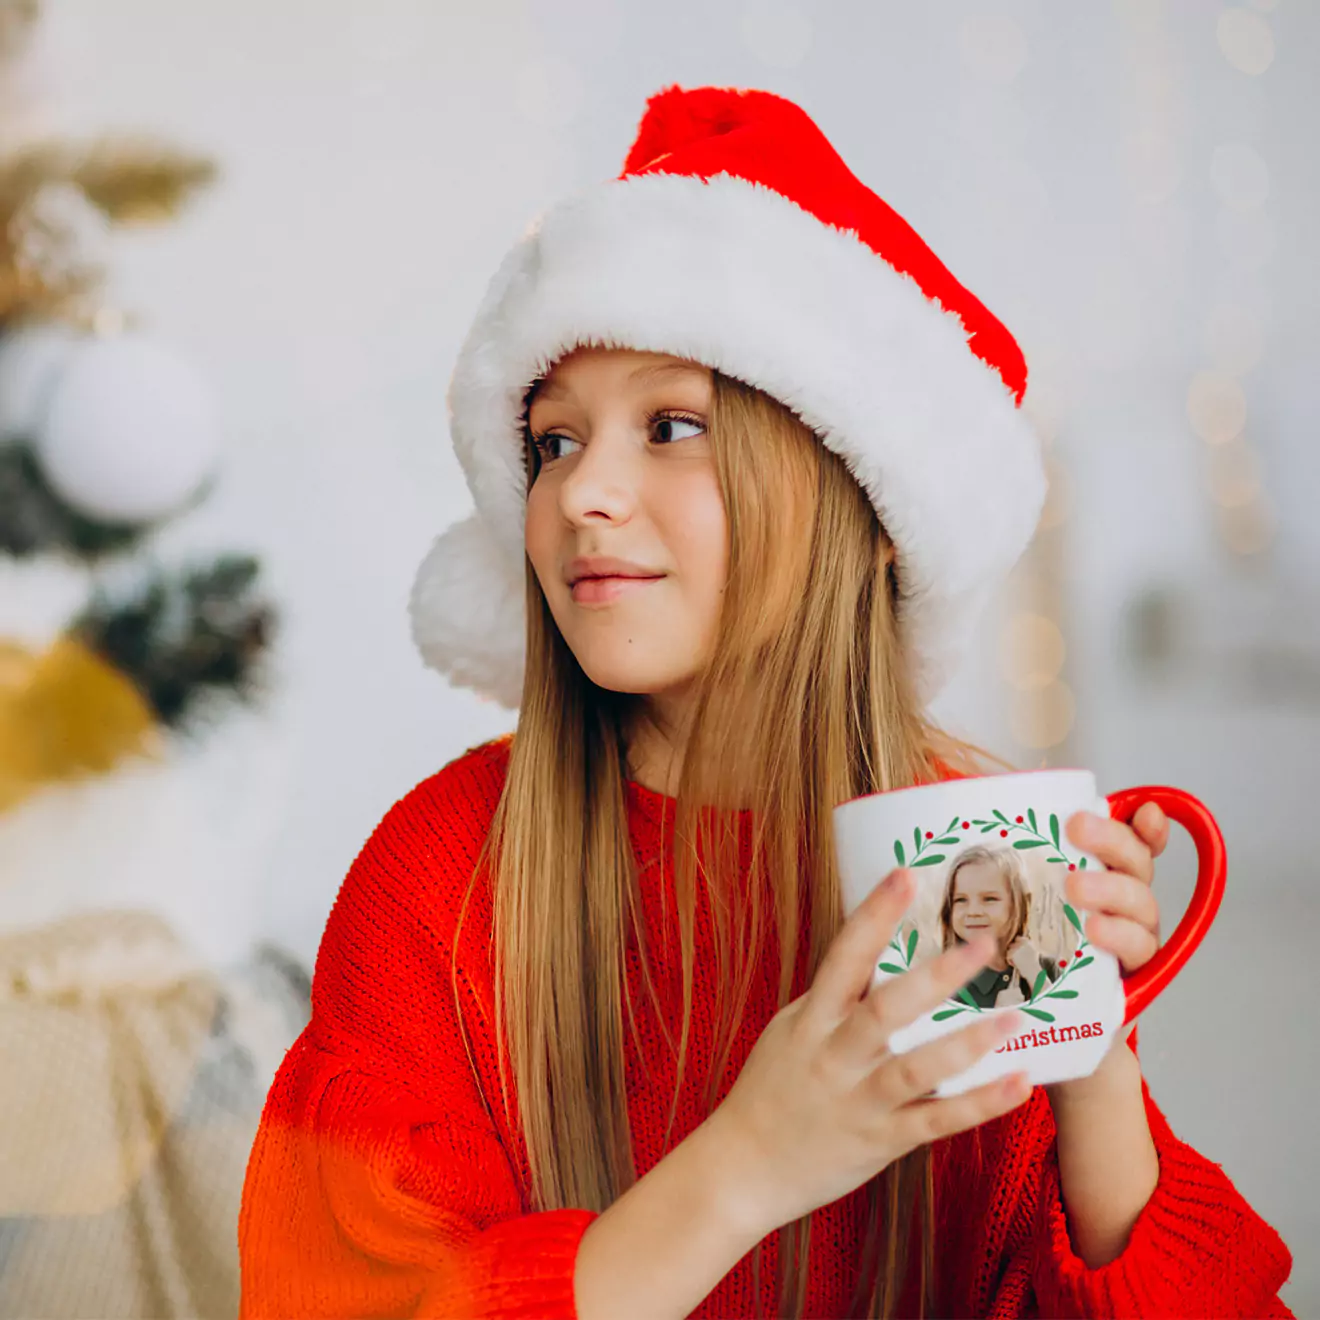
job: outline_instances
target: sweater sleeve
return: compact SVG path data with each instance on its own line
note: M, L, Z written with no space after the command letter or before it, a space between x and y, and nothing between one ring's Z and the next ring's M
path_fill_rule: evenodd
M1277 1233L1252 1209L1221 1169L1175 1136L1142 1080L1143 1097L1160 1168L1156 1189L1135 1222L1124 1251L1111 1262L1092 1270L1074 1251L1062 1198L1052 1118L1045 1103L1042 1121L1048 1125L1036 1164L1038 1176L1029 1182L1018 1201L1019 1225L1007 1235L1015 1247L1004 1264L991 1314L1001 1316L1037 1314L1053 1317L1218 1317L1287 1318L1293 1315L1277 1294L1291 1271L1291 1255Z
M270 1093L249 1164L239 1230L242 1267L241 1320L287 1317L574 1317L573 1275L578 1243L594 1214L574 1209L524 1215L504 1150L489 1125L426 1104L395 1080L375 1077L320 1049L304 1035L286 1057Z
M270 1090L248 1164L238 1226L242 1320L272 1317L575 1317L573 1279L578 1243L595 1214L575 1208L528 1214L514 1162L483 1100L466 1048L489 1049L482 1009L460 964L469 1041L460 1029L448 962L456 880L469 876L472 851L461 827L422 786L393 807L352 865L330 915L317 959L311 1022L282 1062ZM479 1025L474 1037L466 1005Z
M1012 1208L986 1283L970 1283L969 1294L987 1316L1008 1320L1012 1317L1133 1316L1240 1316L1285 1320L1293 1314L1278 1294L1292 1268L1292 1256L1277 1233L1249 1206L1220 1167L1176 1137L1142 1077L1142 1095L1159 1165L1159 1177L1118 1258L1092 1270L1074 1250L1061 1188L1053 1112L1042 1090L997 1133L999 1156L1016 1166L1010 1182L993 1189L995 1205L1010 1201ZM964 1174L973 1166L965 1157L959 1167ZM1134 1030L1128 1046L1137 1050Z

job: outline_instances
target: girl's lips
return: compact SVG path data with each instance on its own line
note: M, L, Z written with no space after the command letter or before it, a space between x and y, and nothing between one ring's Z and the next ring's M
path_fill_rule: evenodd
M614 577L602 577L582 578L572 586L572 597L576 604L607 604L626 594L661 580L661 576L644 578Z

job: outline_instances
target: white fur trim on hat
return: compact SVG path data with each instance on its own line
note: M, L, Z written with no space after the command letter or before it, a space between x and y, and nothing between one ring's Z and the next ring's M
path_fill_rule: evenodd
M524 481L521 431L525 390L567 352L585 343L630 348L692 359L765 391L797 413L846 464L867 493L896 547L902 627L922 700L930 700L951 676L976 616L1030 541L1044 500L1045 479L1037 437L997 372L971 352L964 326L852 234L833 229L772 189L726 174L708 180L652 173L599 185L555 207L509 252L490 284L457 361L448 394L453 442L476 506L475 516L439 537L419 570L411 601L414 637L426 661L451 680L517 709L524 650Z

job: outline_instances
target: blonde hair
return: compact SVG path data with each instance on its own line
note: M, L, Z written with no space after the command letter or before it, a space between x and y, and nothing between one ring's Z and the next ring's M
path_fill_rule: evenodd
M716 373L707 430L730 529L727 581L713 654L698 679L676 794L675 894L679 912L684 1015L665 1148L669 1150L691 1025L697 877L705 884L713 923L719 1020L705 1106L709 1113L745 1010L756 962L735 952L760 947L766 921L777 929L780 1007L806 991L843 919L832 828L833 806L857 796L939 778L936 766L976 774L975 750L940 733L918 710L897 628L893 549L868 499L845 465L789 409L757 390ZM637 1031L623 967L629 930L636 935L648 990L663 1024L643 936L637 863L630 840L626 793L628 739L644 712L642 698L597 687L584 673L556 626L530 560L526 569L526 679L506 782L476 868L492 865L497 1039L506 1041L535 1209L584 1208L603 1211L636 1181L625 1085L623 1001L631 1030ZM921 1313L934 1309L930 1150L922 1147L872 1178L854 1314L891 1317L897 1304L913 1221L918 1224ZM804 1314L811 1215L782 1227L777 1314ZM712 813L721 806L752 810L751 881L740 903L736 818L712 831ZM797 975L800 917L809 904L811 934L803 978ZM541 463L525 432L524 457L530 489ZM506 1118L511 1104L503 1051L498 1055ZM762 1245L752 1259L759 1310Z
M1005 953L1015 940L1025 932L1030 910L1030 895L1027 890L1024 865L1018 853L1010 848L990 848L983 845L977 845L969 848L959 855L949 871L940 912L942 948L946 950L956 943L963 943L952 930L952 915L957 875L966 866L979 863L992 865L1004 880L1009 892L1012 904L1012 921L1009 932L1001 944L1000 954Z

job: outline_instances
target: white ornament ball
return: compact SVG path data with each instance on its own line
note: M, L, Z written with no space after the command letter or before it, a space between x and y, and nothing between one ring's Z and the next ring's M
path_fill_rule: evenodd
M0 336L0 443L18 438L31 439L40 429L56 382L62 370L75 352L78 338L72 331L60 326L31 325Z
M218 448L218 422L212 394L198 370L166 348L132 335L89 342L77 353L57 381L44 424L36 438L37 455L47 481L64 500L87 515L108 522L150 522L171 513L192 496L212 469Z

